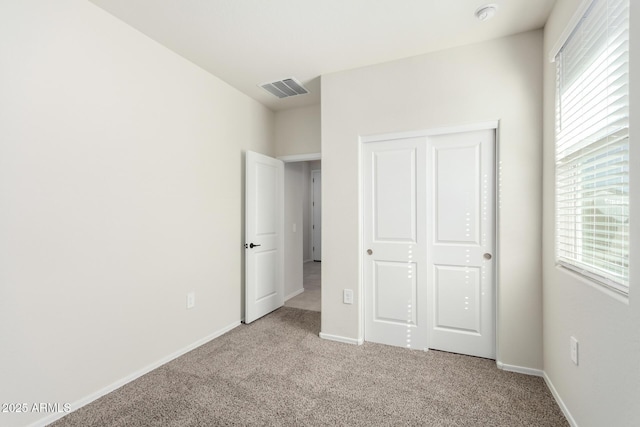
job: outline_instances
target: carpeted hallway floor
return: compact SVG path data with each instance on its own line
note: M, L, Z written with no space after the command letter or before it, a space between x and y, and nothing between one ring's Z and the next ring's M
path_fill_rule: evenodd
M288 307L321 312L321 262L304 262L303 269L303 282L304 292L286 301L284 305Z
M201 426L232 425L307 426L326 425L355 426L404 425L429 426L564 426L568 424L541 378L506 372L496 369L495 361L435 351L423 352L369 343L359 346L331 342L318 338L321 313L285 307L249 325L243 325L59 420L54 426Z

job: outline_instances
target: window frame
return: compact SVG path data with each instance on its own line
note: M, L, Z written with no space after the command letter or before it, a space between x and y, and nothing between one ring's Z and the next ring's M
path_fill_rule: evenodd
M581 266L579 260L574 264L566 260L567 256L560 256L561 241L559 214L559 196L566 193L561 193L559 189L559 163L571 157L572 153L559 156L559 124L559 117L562 112L561 104L560 81L561 77L556 64L556 90L554 110L556 118L554 129L554 261L557 267L566 269L584 279L588 282L615 292L616 294L628 297L630 286L630 269L629 264L631 248L630 217L628 211L630 203L627 203L626 232L623 239L627 241L626 252L622 252L622 260L626 259L626 272L621 283L612 279L612 270L607 274L602 276L593 271L599 267L583 262ZM605 0L584 0L579 6L569 24L550 53L549 58L551 62L556 62L574 33L580 26L596 2ZM626 132L626 155L629 159L630 137L630 123L627 123ZM574 240L573 246L575 256L586 248L584 243L577 244ZM597 146L601 140L595 140L584 145L582 149ZM629 179L631 173L629 164L626 169L626 185L630 186ZM581 79L589 71L588 67L580 71ZM575 212L573 224L577 224L579 214ZM629 9L630 5L627 0L626 6L628 15L626 19L630 19ZM578 177L587 175L585 171L580 170ZM631 78L627 68L627 81ZM626 43L632 43L629 36ZM586 265L590 268L586 269L582 266ZM631 49L627 49L628 55ZM624 187L624 181L620 185ZM579 193L579 189L573 193ZM627 198L631 198L630 192ZM581 239L575 237L576 241ZM607 271L603 267L602 271ZM626 276L626 285L624 282Z

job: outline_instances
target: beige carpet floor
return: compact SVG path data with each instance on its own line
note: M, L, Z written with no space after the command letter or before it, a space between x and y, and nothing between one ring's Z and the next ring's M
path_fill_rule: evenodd
M284 307L249 325L243 325L72 413L53 424L57 426L272 426L509 426L568 426L566 421L541 378L506 372L496 369L495 361L435 351L424 352L369 343L358 347L319 339L320 313Z

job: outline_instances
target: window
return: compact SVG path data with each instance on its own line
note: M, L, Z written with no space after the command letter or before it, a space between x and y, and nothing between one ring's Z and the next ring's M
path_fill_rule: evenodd
M619 292L628 293L629 281L629 82L628 72L629 44L629 0L593 0L555 58L557 66L556 120L556 260L558 264L575 271Z

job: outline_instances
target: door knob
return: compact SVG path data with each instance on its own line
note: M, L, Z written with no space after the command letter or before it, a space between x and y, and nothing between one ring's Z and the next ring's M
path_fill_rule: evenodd
M489 260L493 259L492 258L492 255L490 253L486 253L483 255L484 259Z
M262 245L258 244L250 243L249 247L252 248L257 247Z
M372 255L373 251L370 249L368 249L367 252L368 255Z

